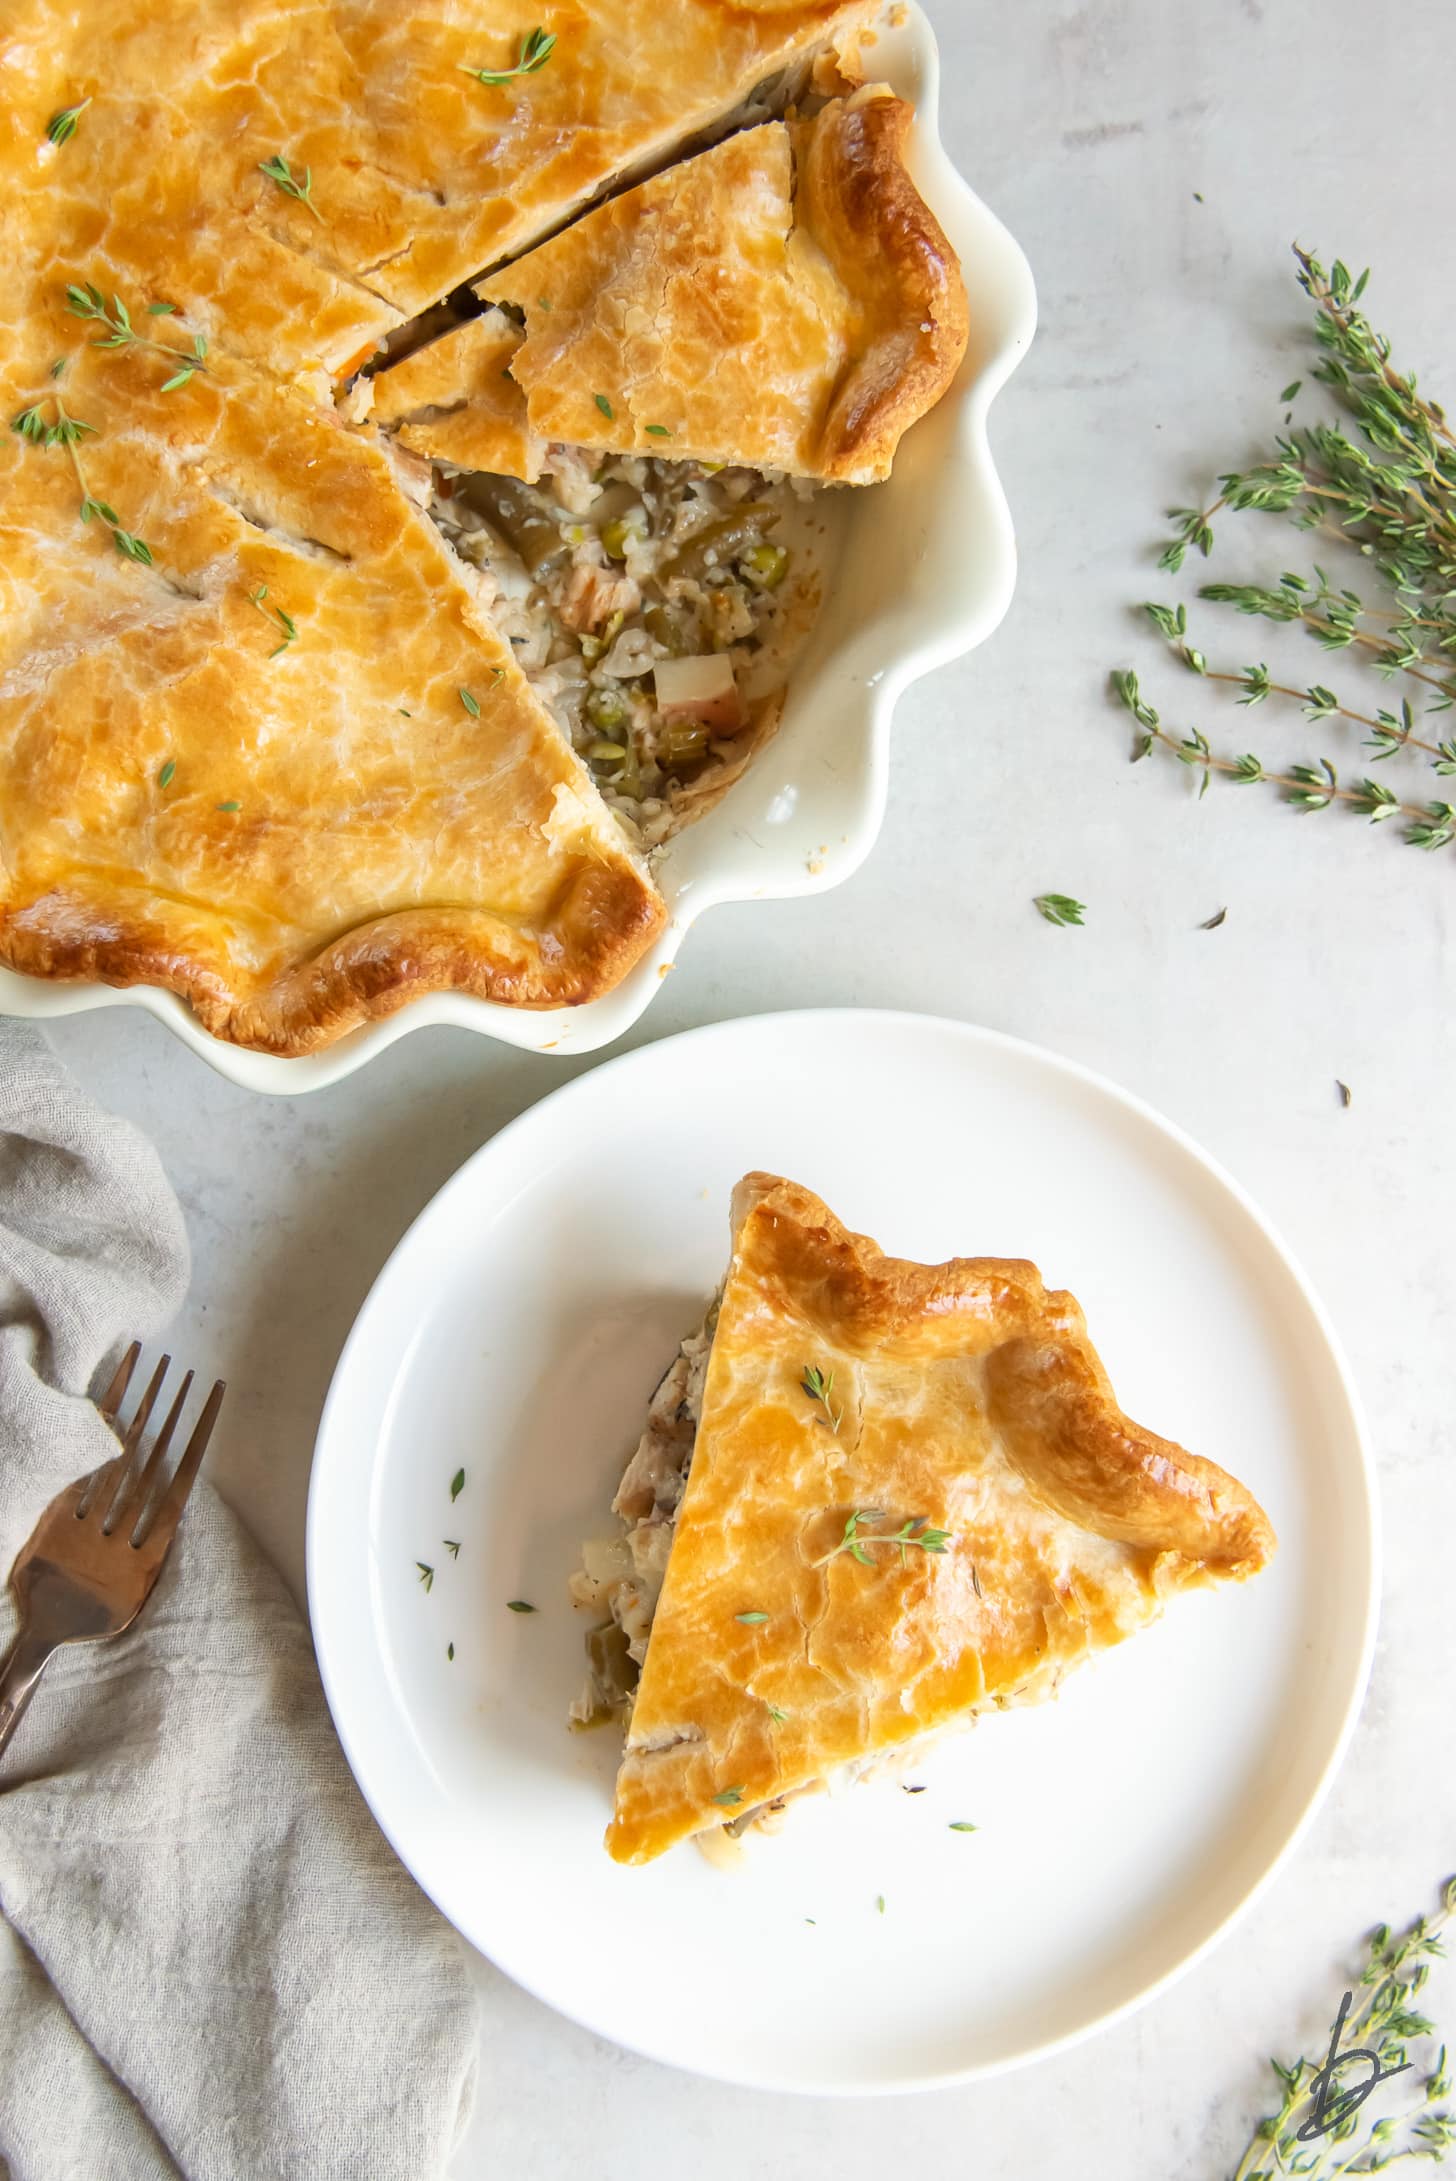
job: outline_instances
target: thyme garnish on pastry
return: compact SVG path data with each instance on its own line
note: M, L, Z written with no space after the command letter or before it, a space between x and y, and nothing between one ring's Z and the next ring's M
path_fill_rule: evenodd
M258 163L259 171L275 184L282 193L304 206L322 225L323 216L311 197L312 181L311 167L305 166L301 182L293 173L287 158L280 154L275 154L269 160Z
M503 85L518 77L538 72L549 58L557 42L556 34L547 32L539 25L523 37L517 63L513 66L499 71L462 65L458 69L488 88Z
M179 367L160 389L165 393L184 387L197 372L206 372L208 343L204 334L194 334L190 350L179 349L136 332L128 308L117 293L108 305L101 291L92 283L67 285L66 294L70 312L81 319L102 324L107 331L89 345L99 349L141 348L170 359ZM151 315L164 315L164 311L149 309ZM165 306L168 315L175 306Z
M126 557L144 565L153 565L153 554L143 539L123 528L112 506L91 494L79 452L79 440L85 435L97 435L97 427L68 413L58 393L50 396L56 414L48 422L41 401L30 405L15 415L11 428L34 445L47 449L59 445L64 447L70 459L81 496L79 515L83 525L96 517L107 527L118 550Z

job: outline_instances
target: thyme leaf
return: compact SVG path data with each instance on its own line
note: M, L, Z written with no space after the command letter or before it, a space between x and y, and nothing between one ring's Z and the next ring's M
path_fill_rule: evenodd
M487 87L500 86L518 77L538 72L546 64L557 42L556 34L546 32L540 25L524 35L516 64L500 71L460 65L458 69Z
M836 1408L832 1402L835 1380L835 1375L832 1369L826 1374L818 1365L805 1364L799 1386L810 1400L820 1403L824 1409L829 1428L837 1435L843 1418L842 1404Z
M72 106L63 108L53 113L46 125L45 136L53 144L59 146L67 142L75 134L79 117L93 101L89 96Z
M530 1602L520 1599L515 1599L507 1602L507 1609L514 1613L521 1614L534 1614L538 1609Z
M738 1805L741 1801L744 1790L742 1786L735 1786L726 1789L713 1796L712 1800L716 1805L724 1807L733 1807Z
M886 1519L880 1509L857 1509L850 1514L839 1542L815 1564L821 1565L846 1552L863 1566L873 1566L872 1549L879 1546L889 1546L899 1551L902 1566L906 1565L908 1549L916 1548L932 1554L944 1553L954 1533L930 1525L924 1517L911 1517L897 1531L870 1534L864 1525Z
M119 553L141 565L153 565L153 555L145 540L123 528L113 508L90 493L78 445L85 435L97 436L97 427L68 413L58 392L50 396L55 414L48 420L43 401L30 404L11 419L11 428L33 445L46 449L63 446L71 463L80 498L78 513L83 525L97 518L108 530Z
M282 632L282 639L268 655L270 659L275 658L283 652L297 639L298 631L294 619L285 611L269 601L268 585L262 585L248 594L249 601Z
M415 1562L416 1567L419 1573L419 1579L427 1593L431 1590L434 1578L434 1569L425 1563Z
M311 167L305 167L301 180L293 174L288 159L281 154L275 154L268 161L258 162L259 171L275 184L282 193L304 206L322 225L323 216L311 197L312 181Z
M1085 905L1068 896L1057 893L1048 893L1035 897L1034 905L1045 920L1057 926L1083 926L1085 914Z
M109 349L137 348L166 358L178 366L160 388L163 393L184 387L197 372L206 372L208 343L203 335L194 335L190 349L180 349L136 332L129 309L118 293L113 293L109 304L99 288L89 282L69 284L65 290L70 314L100 326L105 330L89 344L94 348ZM149 312L157 316L175 311L175 306L165 305L160 313L149 305Z

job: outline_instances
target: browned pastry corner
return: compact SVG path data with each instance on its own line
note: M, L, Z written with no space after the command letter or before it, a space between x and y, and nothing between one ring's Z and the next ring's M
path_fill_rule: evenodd
M804 119L747 130L621 195L480 285L481 299L520 307L527 339L508 357L509 378L522 389L532 444L560 440L599 451L634 452L754 466L832 482L868 483L886 476L902 434L946 391L967 346L967 302L957 259L903 164L912 110L880 87L869 87ZM479 373L469 352L463 354L482 416L498 416L511 391ZM447 440L418 428L415 443L443 457Z
M1046 1290L1032 1264L988 1258L926 1266L888 1257L869 1239L850 1233L811 1191L770 1175L750 1174L735 1193L732 1260L716 1323L690 1471L638 1686L607 1844L618 1861L645 1862L680 1840L813 1787L984 1710L1049 1697L1068 1668L1143 1628L1177 1591L1256 1574L1276 1547L1270 1522L1245 1488L1218 1467L1137 1426L1121 1412L1072 1296ZM882 1543L908 1523L950 1533L943 1552ZM848 1519L863 1509L864 1560L844 1548ZM827 1393L817 1399L804 1382L814 1372Z

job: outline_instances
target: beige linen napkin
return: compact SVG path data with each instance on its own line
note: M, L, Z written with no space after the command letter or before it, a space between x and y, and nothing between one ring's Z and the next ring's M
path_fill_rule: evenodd
M442 2173L473 2093L476 2018L461 1946L387 1849L349 1776L327 1715L306 1630L276 1575L204 1479L195 1491L168 1565L139 1625L121 1640L56 1656L0 1765L0 2170L21 2181L154 2181L423 2181ZM0 1020L0 1580L52 1493L115 1449L85 1394L127 1337L154 1331L177 1306L187 1283L187 1246L180 1214L151 1145L85 1099L34 1032ZM0 1597L0 1652L15 1633L9 1590Z

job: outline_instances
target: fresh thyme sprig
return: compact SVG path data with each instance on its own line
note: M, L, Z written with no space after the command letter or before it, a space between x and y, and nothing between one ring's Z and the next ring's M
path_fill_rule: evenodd
M63 108L53 113L46 125L45 136L53 145L62 146L75 134L80 116L93 101L89 96L72 106Z
M79 518L84 525L96 517L109 531L117 550L130 560L149 566L153 564L153 553L143 539L123 528L112 506L91 494L78 447L83 435L97 435L97 427L69 414L58 392L49 397L54 406L54 418L47 420L42 401L30 405L13 417L11 428L32 444L46 449L62 445L69 457L80 494Z
M801 1389L809 1399L822 1404L830 1430L837 1434L843 1418L843 1406L834 1407L832 1399L836 1377L832 1369L826 1374L818 1365L805 1364L800 1382Z
M1285 771L1269 770L1252 752L1233 757L1215 754L1203 732L1193 728L1181 737L1163 726L1158 712L1142 695L1136 673L1121 671L1112 676L1114 690L1141 730L1134 747L1135 762L1159 744L1200 775L1200 797L1215 775L1243 785L1265 784L1277 790L1295 809L1308 813L1342 805L1375 823L1400 816L1407 820L1402 836L1408 844L1434 851L1456 839L1456 806L1443 801L1405 802L1383 783L1365 777L1353 786L1341 786L1337 771L1327 758L1314 765L1295 763Z
M1377 762L1409 747L1429 754L1435 771L1444 777L1456 773L1456 741L1433 742L1415 733L1415 713L1408 699L1402 701L1399 715L1381 707L1373 716L1346 706L1328 686L1315 683L1302 689L1273 679L1266 665L1259 664L1234 672L1212 668L1203 652L1187 640L1187 610L1181 602L1176 608L1149 602L1144 610L1169 642L1174 654L1189 671L1206 680L1240 688L1239 704L1251 707L1274 695L1298 703L1311 723L1337 717L1370 730L1367 744ZM1432 710L1446 710L1446 704L1437 704Z
M873 1566L870 1548L885 1545L898 1548L902 1566L906 1564L907 1549L917 1548L932 1554L944 1553L953 1533L929 1525L925 1517L908 1519L897 1532L871 1535L862 1528L864 1524L885 1520L882 1509L856 1509L849 1516L840 1542L814 1564L823 1565L845 1551L863 1566Z
M270 659L276 658L297 640L298 633L296 623L288 613L274 604L269 603L268 586L260 585L258 589L248 594L249 601L266 618L282 631L282 639L268 655Z
M287 158L280 154L276 154L266 161L258 162L259 171L275 184L282 193L305 207L322 225L323 216L311 197L312 183L311 167L305 167L301 181L294 175Z
M516 65L503 70L494 70L460 65L457 69L488 87L503 85L516 78L538 72L548 60L557 41L556 33L548 33L538 25L523 37Z
M208 342L203 334L194 334L190 351L180 349L138 333L133 326L128 308L116 293L109 304L94 283L68 285L66 292L69 309L76 317L103 325L108 330L89 345L100 349L140 348L170 359L180 367L164 383L160 390L166 393L186 386L195 374L207 371Z
M1328 2075L1329 2048L1316 2060L1302 2056L1287 2066L1271 2059L1270 2064L1283 2090L1278 2110L1258 2122L1231 2181L1276 2181L1285 2174L1299 2174L1311 2181L1334 2181L1334 2176L1374 2174L1407 2159L1439 2160L1456 2142L1456 2116L1444 2104L1452 2089L1443 2046L1430 2073L1409 2067L1420 2102L1367 2121L1365 2103L1350 2106L1348 2097ZM1456 1911L1456 1878L1444 1885L1441 1908L1430 1918L1418 1918L1399 1939L1384 1925L1371 1934L1357 1992L1338 2030L1341 2049L1374 2051L1383 2070L1405 2070L1410 2041L1435 2034L1433 2024L1414 2005L1428 1978L1432 1960L1445 1952L1440 1933ZM1334 2123L1326 2133L1301 2140L1300 2129L1327 2117Z

